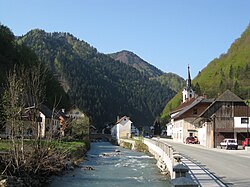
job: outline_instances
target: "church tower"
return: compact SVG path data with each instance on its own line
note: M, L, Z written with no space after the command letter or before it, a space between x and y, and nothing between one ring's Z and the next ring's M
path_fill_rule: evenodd
M191 83L190 68L188 64L188 73L186 81L186 86L182 92L183 96L183 103L189 100L190 99L195 97L195 94L191 87Z

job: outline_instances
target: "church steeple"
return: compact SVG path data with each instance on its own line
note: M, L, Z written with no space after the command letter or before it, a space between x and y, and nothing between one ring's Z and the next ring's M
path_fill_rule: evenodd
M190 68L188 64L188 69L186 82L186 86L183 91L182 93L183 95L183 102L185 102L190 99L195 97L195 94L193 90L192 91L191 82Z
M191 82L190 69L189 64L188 67L188 74L186 82L186 88L187 90L191 89Z

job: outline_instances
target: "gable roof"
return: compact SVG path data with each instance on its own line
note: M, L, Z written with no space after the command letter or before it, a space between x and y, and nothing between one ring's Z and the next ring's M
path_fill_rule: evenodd
M44 114L46 118L51 118L52 116L52 110L49 109L46 105L42 104L41 103L40 110L43 114Z
M176 115L171 118L174 119L175 119L179 117L186 112L198 104L205 99L203 98L205 97L200 96L196 98L193 102L189 103L189 105L188 105L184 108Z
M214 103L221 102L240 102L245 103L244 100L243 100L238 96L229 90L227 90L219 96L215 101L200 114L200 118L201 117L207 114L210 109L216 104Z
M117 124L118 124L124 120L125 119L131 120L130 119L130 118L126 116L123 116L123 117L119 119L116 123Z
M188 101L181 103L182 104L178 106L175 110L170 112L170 114L176 113L177 112L188 106L195 101L195 98L190 98Z
M241 98L229 90L227 90L217 98L216 101L221 102L244 102Z

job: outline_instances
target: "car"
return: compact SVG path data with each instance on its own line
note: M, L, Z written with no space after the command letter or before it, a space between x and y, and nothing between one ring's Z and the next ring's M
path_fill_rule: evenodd
M242 147L244 150L246 146L250 146L250 138L245 138L244 142L243 140L242 143Z
M238 148L238 144L236 139L233 139L228 138L224 139L221 143L220 141L220 146L221 150L222 148L229 149L233 149L237 150Z
M194 144L196 140L195 141L195 137L191 136L189 136L188 138L187 136L185 143L188 144Z

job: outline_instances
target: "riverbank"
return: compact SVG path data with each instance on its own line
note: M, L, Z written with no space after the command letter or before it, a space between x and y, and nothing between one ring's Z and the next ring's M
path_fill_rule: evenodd
M43 186L50 182L51 176L61 175L68 170L72 170L80 164L84 159L86 154L89 149L89 143L81 141L53 141L47 145L40 148L41 152L37 153L36 154L36 150L30 149L26 156L27 160L28 161L24 160L23 165L20 165L19 170L15 172L15 166L8 165L9 158L13 157L11 154L12 150L7 147L11 145L8 141L4 141L0 140L0 149L1 153L0 160L0 166L2 175L0 175L0 186L11 186L15 187L30 186ZM30 142L26 142L26 144L33 144Z
M113 145L108 142L91 142L91 148L88 152L86 161L82 162L79 167L72 171L68 172L61 177L54 177L50 187L80 187L92 187L115 186L130 186L143 187L147 186L162 187L170 187L169 182L165 177L166 176L161 175L156 165L156 161L153 157L142 152L134 151L117 146ZM88 168L94 168L90 170Z

